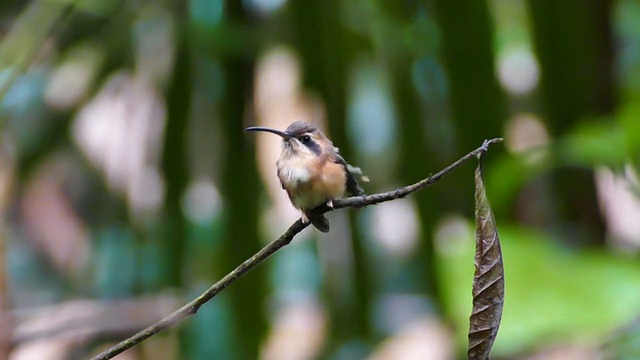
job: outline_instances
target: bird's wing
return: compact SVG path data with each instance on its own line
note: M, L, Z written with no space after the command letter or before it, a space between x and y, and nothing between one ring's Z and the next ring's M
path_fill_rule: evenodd
M363 195L364 191L355 176L359 176L365 181L369 180L364 176L359 168L349 165L340 154L336 152L333 155L333 162L343 165L346 175L346 189L349 194L356 196Z

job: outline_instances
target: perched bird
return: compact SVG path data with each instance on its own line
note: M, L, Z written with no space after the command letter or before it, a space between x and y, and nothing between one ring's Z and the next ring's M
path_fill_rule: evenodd
M315 126L309 123L301 121L296 121L288 126L285 131L264 127L255 126L246 128L245 131L260 131L269 132L280 136L283 140L282 150L276 163L277 173L283 188L287 193L292 204L303 212L303 222L310 222L318 229L323 232L327 232L331 229L328 220L322 215L311 215L309 211L323 204L332 207L332 200L344 196L345 192L351 195L360 195L364 193L356 178L357 175L364 181L369 181L362 173L360 169L347 164L331 141Z

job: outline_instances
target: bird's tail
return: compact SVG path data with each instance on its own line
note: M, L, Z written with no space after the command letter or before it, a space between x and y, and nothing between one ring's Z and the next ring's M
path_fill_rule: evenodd
M315 215L311 217L309 217L309 221L310 221L312 225L322 232L325 233L329 232L330 228L330 225L328 219L323 215Z

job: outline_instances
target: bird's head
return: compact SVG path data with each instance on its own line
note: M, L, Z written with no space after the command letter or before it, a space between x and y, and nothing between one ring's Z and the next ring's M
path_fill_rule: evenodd
M266 127L256 126L246 128L245 131L258 131L269 132L280 136L283 140L283 152L290 156L306 155L309 156L321 156L328 153L333 150L333 144L315 125L301 121L296 121L289 125L285 131L281 131L276 129Z

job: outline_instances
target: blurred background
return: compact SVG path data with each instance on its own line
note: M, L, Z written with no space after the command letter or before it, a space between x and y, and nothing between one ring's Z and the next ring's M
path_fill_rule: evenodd
M274 170L281 140L266 133L243 133L243 127L255 124L283 129L296 119L318 123L349 162L362 168L371 180L364 188L370 194L418 181L481 145L485 138L505 137L485 158L486 182L502 240L506 278L506 298L502 324L492 353L494 359L640 359L640 1L634 0L43 0L0 1L0 299L0 359L82 359L103 350L181 306L279 235L299 216L280 187ZM405 199L357 210L330 212L331 232L325 235L311 228L204 307L194 317L124 353L117 359L465 359L473 273L473 163L468 163L428 189Z

